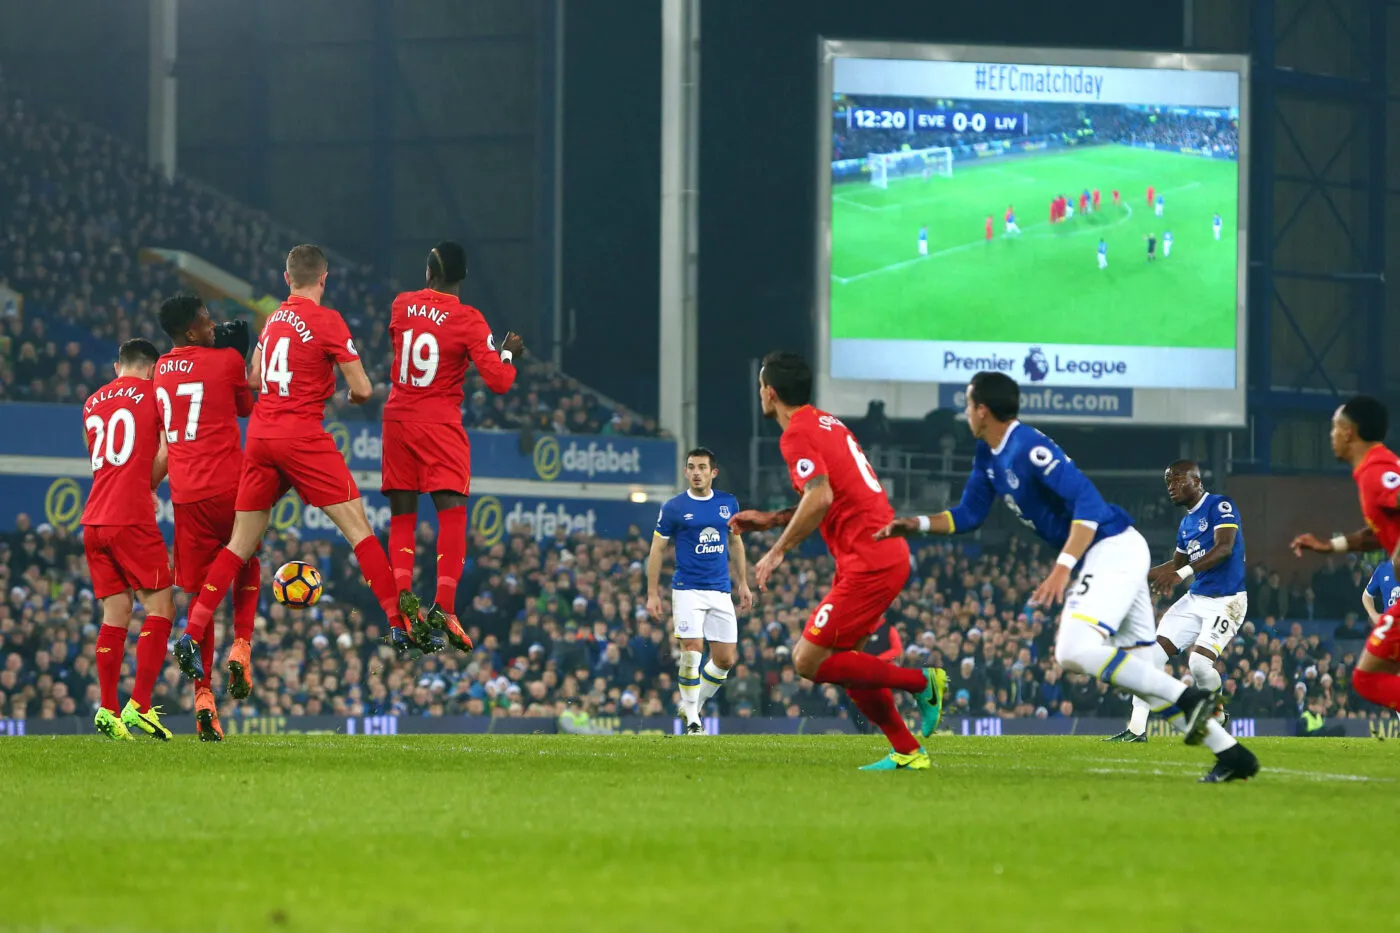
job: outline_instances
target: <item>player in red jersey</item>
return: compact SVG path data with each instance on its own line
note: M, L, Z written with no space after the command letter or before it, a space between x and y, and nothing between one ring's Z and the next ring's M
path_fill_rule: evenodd
M343 318L321 304L328 274L326 256L316 245L294 246L287 258L285 276L291 295L265 322L251 364L262 392L249 422L233 530L228 544L218 553L191 608L186 634L175 644L175 657L184 675L197 682L203 678L200 644L208 635L215 610L255 552L268 525L272 507L288 489L294 489L307 505L317 507L339 528L353 549L360 569L391 624L389 641L402 656L413 647L408 621L418 616L419 602L410 591L398 591L384 548L373 534L357 486L331 435L322 427L325 402L334 392L337 365L347 381L351 403L362 404L370 398L373 390Z
M1092 189L1092 208L1095 213L1098 213L1100 209L1100 205L1101 197L1099 189Z
M885 614L910 574L910 551L902 539L875 540L874 534L895 516L884 489L850 431L836 418L811 406L812 374L806 362L793 353L773 352L765 356L760 373L760 399L765 416L776 420L783 430L780 448L801 501L796 508L778 512L742 511L729 522L734 533L785 526L783 533L754 569L761 591L789 552L818 527L837 564L834 584L810 617L791 657L797 674L814 682L842 684L853 702L889 739L894 751L865 770L927 769L929 757L910 732L896 708L890 687L909 691L918 700L922 715L922 735L931 736L940 718L946 674L942 669L901 667L862 652L869 635L885 623Z
M994 228L994 219L992 215L988 215L985 221L984 228L984 233L985 241L989 243L992 241Z
M248 337L246 324L222 331L235 336L230 341L218 341L216 327L199 296L179 294L161 303L160 323L173 342L173 349L158 360L155 373L155 391L163 413L174 520L175 584L196 599L216 557L232 535L242 456L242 438L237 418L249 416L254 405L245 367ZM260 584L260 564L255 555L243 566L234 588L234 640L228 661L230 694L240 700L250 693L251 645ZM216 639L207 636L200 643L203 678L196 683L196 721L201 741L222 741L223 735L210 682Z
M1155 191L1154 186L1149 185L1146 192L1147 198L1147 202L1150 209L1154 203L1154 195Z
M1119 206L1121 203L1121 199L1120 192L1117 188L1112 191L1112 201L1115 206Z
M426 289L398 294L393 303L390 331L394 352L391 390L383 412L382 491L389 497L391 513L389 554L398 587L411 590L419 495L430 493L439 518L435 601L422 620L414 619L414 639L421 643L440 630L457 650L470 653L474 647L455 614L456 593L466 556L467 502L470 484L470 444L462 424L463 380L474 362L490 390L502 395L513 385L516 373L511 360L525 349L521 337L508 333L499 352L481 311L459 302L459 288L467 273L464 248L454 242L441 242L428 253Z
M85 438L94 479L82 517L84 548L95 597L102 602L103 618L97 636L95 662L102 700L93 722L98 731L111 738L130 740L133 727L157 739L168 740L172 733L161 723L159 709L149 705L153 687L165 662L173 612L171 571L165 544L157 527L153 491L165 474L166 453L160 412L151 378L159 352L147 340L135 339L122 343L115 368L116 378L92 394L83 407ZM147 613L138 639L136 680L129 702L118 712L118 688L135 595Z
M1366 526L1353 532L1326 540L1309 533L1298 535L1290 544L1296 556L1304 550L1326 553L1382 549L1395 561L1400 554L1400 458L1382 443L1388 430L1388 411L1380 401L1368 396L1355 396L1337 409L1332 419L1331 446L1338 459L1351 465ZM1353 674L1352 685L1358 694L1377 705L1400 710L1400 604L1381 615L1368 639Z

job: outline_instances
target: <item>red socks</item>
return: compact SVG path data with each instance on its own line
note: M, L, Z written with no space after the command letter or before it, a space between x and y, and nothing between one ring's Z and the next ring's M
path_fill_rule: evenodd
M392 626L406 629L407 625L400 615L398 605L399 588L395 584L395 575L389 564L389 560L378 539L372 535L362 540L354 549L361 571Z
M1352 685L1356 693L1371 702L1387 708L1400 710L1400 676L1384 673L1363 671L1358 669L1353 671Z
M186 633L195 641L202 644L212 623L215 611L239 576L245 564L244 560L226 547L220 550L213 563L195 601L190 608Z
M445 612L455 615L456 595L466 556L467 511L465 506L459 506L438 512L439 528L437 542L437 581L436 602Z
M234 638L251 641L254 630L260 587L260 562L255 555L247 561L238 576L233 598L233 628Z
M196 688L212 689L211 677L215 660L215 640L212 636L199 641L202 667L205 673L204 678L196 683Z
M875 656L856 651L839 651L826 659L815 673L814 682L840 684L850 690L877 690L883 688L899 689L912 693L919 693L927 688L928 681L922 669L901 667L881 660Z
M137 666L132 696L141 712L149 711L153 688L166 659L172 622L168 619L148 614L143 624L137 644Z
M411 590L415 560L415 531L417 519L416 513L399 514L390 517L389 555L397 590Z
M100 626L96 643L95 662L100 688L102 707L115 714L119 714L118 686L124 657L127 635L127 629L104 624Z
M891 691L887 689L873 690L847 687L847 694L868 720L882 731L896 752L902 754L912 754L920 747L897 710Z

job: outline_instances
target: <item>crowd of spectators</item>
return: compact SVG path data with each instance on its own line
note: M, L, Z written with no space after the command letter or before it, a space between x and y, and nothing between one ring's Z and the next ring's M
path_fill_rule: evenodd
M263 598L255 636L253 694L237 708L254 715L469 715L553 717L580 712L596 715L669 715L674 709L674 661L665 623L646 614L644 568L649 542L639 533L623 541L576 537L538 540L521 532L492 544L473 539L456 608L479 649L469 657L450 652L401 662L378 640L386 625L352 558L339 543L273 533L262 555L264 574L293 556L321 567L328 597L312 610L292 611ZM1052 660L1053 623L1025 602L1048 568L1046 552L1015 537L1005 548L983 552L958 544L933 544L918 550L911 583L890 611L886 634L872 648L911 665L941 665L950 670L950 709L957 714L997 717L1127 717L1131 698L1105 683L1061 672ZM0 549L0 718L90 717L98 700L91 657L99 618L76 535L20 517ZM1329 716L1362 716L1373 710L1349 691L1348 678L1365 629L1349 618L1332 634L1305 634L1303 623L1265 612L1256 612L1219 663L1234 715L1293 718L1307 705ZM790 662L792 645L832 573L829 558L794 555L786 561L741 628L738 663L716 701L720 713L737 716L822 717L852 715L842 691L799 679ZM156 689L155 701L169 713L190 713L193 694L171 662ZM1354 609L1360 592L1350 587L1368 568L1354 561L1319 570L1312 589L1345 591ZM1251 582L1251 598L1271 610L1279 588L1266 567ZM419 575L431 581L431 528L422 527ZM217 636L227 644L227 608L217 618ZM121 690L128 695L135 661L130 653ZM187 600L179 595L175 636L179 636ZM766 545L755 535L749 543L753 560ZM222 671L215 673L215 689L222 696ZM1173 671L1190 677L1179 658Z
M99 130L57 113L40 113L8 87L0 71L0 284L23 295L23 308L0 305L0 400L79 402L109 378L116 345L130 337L145 337L163 348L169 342L157 324L160 301L183 288L171 265L140 254L147 247L185 250L250 283L254 296L285 294L281 273L287 250L301 239L267 216L179 175L172 182L148 166L143 155ZM529 428L535 431L656 435L657 424L601 399L548 363L527 357L521 364L517 388L505 399L491 397L476 376L468 387L467 424L480 428ZM325 303L344 315L379 392L369 405L357 408L338 400L332 416L344 419L376 418L387 390L392 351L388 344L387 311L395 286L375 278L370 268L332 256ZM247 307L222 301L215 312L218 317L252 316Z

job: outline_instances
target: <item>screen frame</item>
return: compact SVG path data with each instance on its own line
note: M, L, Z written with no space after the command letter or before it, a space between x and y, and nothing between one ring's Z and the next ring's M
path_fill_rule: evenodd
M950 394L938 383L836 379L831 376L832 153L835 61L841 58L943 61L1151 69L1167 71L1209 71L1237 73L1239 82L1239 115L1236 289L1236 377L1234 389L1130 389L1132 399L1131 416L1112 417L1026 412L1028 418L1039 422L1107 425L1114 424L1239 428L1247 426L1249 169L1250 163L1250 57L1232 54L916 43L819 38L817 177L816 284L812 314L816 340L815 394L823 408L841 417L863 416L871 399L883 399L890 417L922 418ZM1092 386L1049 388L1068 397L1078 391L1097 392Z

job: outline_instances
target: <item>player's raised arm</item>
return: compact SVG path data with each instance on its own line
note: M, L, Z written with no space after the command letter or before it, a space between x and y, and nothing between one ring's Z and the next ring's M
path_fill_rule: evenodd
M986 474L989 464L979 455L976 459L957 506L952 509L930 516L923 515L898 518L877 532L874 538L881 539L891 537L911 537L917 534L949 535L968 532L978 529L985 521L997 494Z
M1326 541L1310 533L1304 533L1296 536L1290 543L1290 548L1296 557L1301 557L1304 550L1320 553L1343 553L1349 551L1364 551L1375 550L1381 547L1380 541L1368 526L1349 533L1336 535Z
M472 362L476 366L488 388L494 393L503 394L511 388L516 378L516 370L513 364L514 358L525 351L523 339L513 332L508 332L499 351L496 349L490 329L480 312L475 312L468 334L468 352Z

